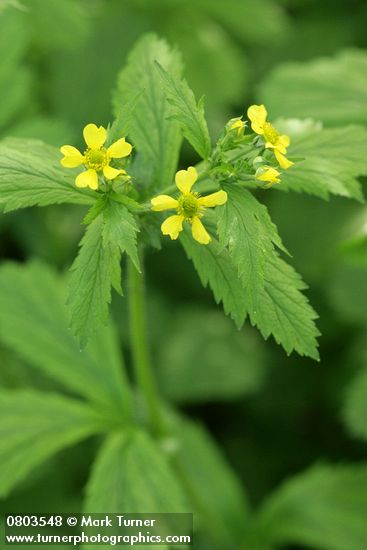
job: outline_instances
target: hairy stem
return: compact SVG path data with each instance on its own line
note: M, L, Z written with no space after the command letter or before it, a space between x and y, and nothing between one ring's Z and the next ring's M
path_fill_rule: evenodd
M160 436L164 435L164 429L161 411L159 404L160 401L152 368L149 351L146 328L145 309L145 297L144 278L143 273L139 273L133 263L129 259L128 266L129 294L130 302L130 335L133 361L136 379L138 386L142 393L148 410L151 427L155 434Z

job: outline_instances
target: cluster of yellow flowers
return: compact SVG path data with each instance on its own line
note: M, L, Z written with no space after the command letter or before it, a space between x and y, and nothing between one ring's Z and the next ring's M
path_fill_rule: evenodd
M276 159L280 167L285 170L292 166L293 162L286 158L287 149L290 144L290 138L286 135L280 135L271 123L267 121L268 114L264 105L253 105L248 108L247 115L251 123L251 127L254 132L263 138L265 149L272 149ZM255 176L258 180L266 182L270 186L275 183L280 183L280 173L276 168L265 165L257 169ZM236 119L230 127L230 130L237 130L238 135L243 132L246 123L241 119Z
M176 185L181 194L177 199L167 195L160 195L151 199L151 207L153 211L176 210L176 214L169 216L161 225L162 233L175 241L183 229L183 222L188 222L191 226L193 238L201 244L208 244L212 239L200 220L204 216L205 209L225 204L227 200L227 192L220 190L204 197L191 190L198 178L197 170L192 166L185 170L181 170L176 173L175 180ZM72 145L64 145L59 149L64 156L60 162L64 167L73 168L84 165L85 170L76 176L75 183L77 187L95 190L99 189L99 177L102 173L107 180L113 180L121 175L128 176L124 169L111 166L111 161L124 158L130 155L132 151L132 145L122 138L113 143L107 149L105 145L107 138L107 131L103 126L98 127L94 124L89 124L83 129L83 134L87 147L83 154ZM282 169L288 169L293 163L286 156L287 148L291 142L287 135L280 135L277 131L267 120L267 112L264 105L252 105L246 112L251 123L252 130L264 139L264 148L272 150L279 165ZM255 177L269 186L280 181L280 172L275 168L265 164L259 167L256 171ZM237 136L244 134L245 122L240 118L236 118L229 128L230 131L237 130Z

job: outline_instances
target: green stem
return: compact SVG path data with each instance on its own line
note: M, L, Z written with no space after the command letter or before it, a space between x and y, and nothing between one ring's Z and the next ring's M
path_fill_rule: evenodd
M145 314L145 300L144 277L142 272L140 274L130 259L128 262L128 272L130 307L130 335L133 361L137 383L144 397L149 414L151 426L155 434L160 436L164 435L164 429L160 406L160 401L153 373L148 347Z

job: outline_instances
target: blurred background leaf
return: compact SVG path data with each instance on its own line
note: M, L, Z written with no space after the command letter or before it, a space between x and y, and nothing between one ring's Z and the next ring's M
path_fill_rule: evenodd
M23 480L30 471L58 451L87 437L104 430L106 425L96 412L80 402L53 394L47 394L28 390L18 391L0 390L0 407L1 417L0 432L1 436L0 455L1 464L0 491L1 496L6 496L18 482Z
M195 514L197 532L201 533L210 532L211 545L215 548L235 547L246 532L251 521L249 507L246 496L240 485L239 480L226 462L225 458L202 426L180 419L176 427L178 429L179 447L174 463L178 475L189 496L190 502Z
M367 536L367 528L365 520L365 512L367 505L367 496L365 491L367 471L366 465L357 465L353 467L341 466L335 467L319 465L287 482L270 497L264 508L260 513L260 531L266 534L275 546L287 542L304 544L308 547L320 550L364 550Z
M337 129L304 128L293 137L292 126L296 127L297 121L291 121L288 125L286 121L279 125L280 131L286 131L289 126L292 141L288 151L289 157L303 159L282 176L282 185L280 189L313 194L326 200L331 194L355 199L363 202L364 198L358 176L367 174L367 132L362 126L349 126Z
M246 330L241 333L233 330L233 325L221 312L214 310L198 310L194 308L181 308L175 319L175 324L167 323L163 329L166 341L157 350L156 359L158 374L162 390L169 399L179 403L190 403L222 400L230 401L257 390L261 385L265 367L262 356L262 349L255 331Z
M10 124L19 112L25 113L32 101L31 93L32 87L32 73L29 67L25 66L24 59L25 55L29 46L29 30L25 18L24 13L7 9L0 12L0 56L1 60L0 71L0 94L2 99L0 107L0 129Z
M14 264L4 264L0 271L0 340L18 356L53 379L72 392L82 396L101 407L112 408L111 412L120 421L125 414L126 418L129 395L129 389L122 373L122 357L112 328L102 328L86 350L81 351L69 328L69 322L65 306L66 294L65 283L54 271L38 262L34 262L25 267Z
M334 58L319 59L306 63L284 64L273 71L260 86L259 97L268 107L275 117L304 118L311 117L317 120L322 120L327 126L340 126L354 123L359 124L367 124L367 52L360 50L351 50L340 53Z

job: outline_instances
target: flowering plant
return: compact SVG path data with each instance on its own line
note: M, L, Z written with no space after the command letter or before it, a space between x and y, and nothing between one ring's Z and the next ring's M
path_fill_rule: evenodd
M286 350L318 360L316 314L303 292L306 286L289 261L290 256L264 203L277 192L303 192L326 199L331 194L362 200L358 176L366 172L366 130L357 126L327 129L312 120L278 120L270 124L264 104L250 105L245 113L225 121L213 139L206 122L203 98L198 102L182 74L180 55L163 40L149 34L136 45L120 74L113 97L114 119L111 125L87 124L82 132L85 143L80 149L70 144L53 147L37 140L7 139L0 143L0 204L4 212L30 207L66 203L86 208L80 250L71 267L66 292L63 277L36 261L24 267L10 264L0 270L0 324L4 341L25 359L69 391L65 396L29 390L10 392L0 389L1 443L0 494L6 494L34 468L58 450L92 434L107 434L88 484L86 508L96 511L134 511L148 507L155 513L196 509L205 518L219 548L256 547L260 521L265 525L262 547L267 547L268 525L272 525L274 541L278 542L278 511L273 502L250 524L247 505L237 482L205 431L182 416L162 394L150 356L145 303L145 256L157 257L162 246L181 246L196 270L203 285L211 289L216 303L220 303L240 330L247 319L267 340L270 335ZM109 313L113 290L122 295L125 285L129 308L129 337L134 379L131 383ZM293 487L277 496L281 519L288 515L288 499L294 499ZM205 322L194 316L200 360ZM191 161L179 161L184 138L192 149ZM201 372L186 377L186 392L194 394L193 381ZM310 473L312 487L321 487L318 469ZM300 509L304 517L304 494L312 492L301 483ZM326 470L325 479L333 486L334 472ZM222 509L223 493L230 495ZM179 329L185 324L174 316ZM235 519L236 534L229 532ZM245 356L252 343L246 340ZM173 387L180 385L173 373ZM127 285L123 284L126 266ZM241 332L241 354L244 346Z

